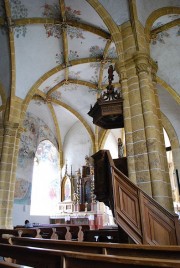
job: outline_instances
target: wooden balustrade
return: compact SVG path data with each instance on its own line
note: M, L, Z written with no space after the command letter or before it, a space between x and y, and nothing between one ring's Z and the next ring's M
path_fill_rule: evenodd
M58 250L20 246L10 245L4 244L0 244L0 249L1 255L5 257L9 257L15 260L18 264L34 266L32 267L37 268L58 268L85 268L101 268L99 267L108 268L118 268L122 267L127 268L140 268L155 267L153 268L162 267L167 267L169 268L180 267L180 260L174 259L151 258L147 258L127 256L105 255L70 251Z

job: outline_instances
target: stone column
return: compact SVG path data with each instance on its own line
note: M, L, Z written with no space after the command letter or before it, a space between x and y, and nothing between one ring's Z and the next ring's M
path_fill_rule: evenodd
M162 152L162 160L164 168L164 177L167 191L167 195L169 199L169 210L173 210L173 202L171 185L169 171L168 163L164 137L162 120L161 115L161 113L159 101L157 89L156 85L157 83L156 75L157 71L157 64L156 64L151 60L150 59L151 69L151 74L149 77L150 79L149 84L150 82L150 86L154 92L155 100L157 111L157 115L159 124L160 134L160 144Z
M173 211L173 207L172 200L169 195L169 185L170 181L169 176L167 170L167 161L164 140L162 130L162 126L160 118L160 112L158 98L156 91L152 82L152 73L151 75L152 66L151 61L148 55L144 53L136 53L134 57L134 61L136 65L136 68L139 80L139 90L141 99L142 111L143 118L144 122L145 136L148 155L149 169L151 177L152 190L152 194L153 198L159 202L163 206L170 211Z
M125 136L126 144L125 144L127 156L129 157L127 158L128 164L128 171L130 180L136 183L136 171L134 157L130 157L134 155L133 140L132 133L131 114L130 108L128 91L127 76L125 66L120 62L116 62L115 67L117 73L119 74L120 78L122 94L123 102L123 108L124 124Z
M131 180L135 178L137 185L149 195L152 196L151 184L149 167L148 156L146 144L146 137L145 133L143 113L142 112L141 97L139 89L139 82L134 62L131 59L125 62L127 78L122 80L123 75L121 67L120 70L120 74L122 81L121 80L122 86L123 98L124 126L125 130L127 151L128 167L129 176Z
M15 153L17 153L17 144L16 142L17 132L19 124L17 123L9 122L5 122L4 126L3 145L1 153L0 172L0 228L11 228L12 226L12 212L14 200L15 179L16 165L16 161L17 157L15 157Z

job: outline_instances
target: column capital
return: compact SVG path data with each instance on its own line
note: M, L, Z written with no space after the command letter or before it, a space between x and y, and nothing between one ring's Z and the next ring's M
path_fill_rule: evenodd
M6 135L10 136L15 135L15 133L17 130L19 126L19 123L12 122L8 121L7 121L3 124L4 130L4 135Z
M134 52L133 59L135 63L144 63L148 64L148 63L150 59L150 58L149 54L141 52L136 52L135 54Z
M127 77L126 70L125 66L123 62L117 61L115 64L115 69L118 74L119 74L120 78L121 81L126 80L127 80Z
M149 69L147 64L143 63L140 63L136 64L136 69L138 74L144 72L148 74L150 70Z
M137 72L138 74L142 72L145 72L152 75L152 80L155 81L156 81L156 75L158 67L157 62L156 62L146 53L138 52L134 54L133 59L136 66Z
M149 55L145 53L138 52L134 54L133 59L136 66L136 69L138 74L142 72L144 72L148 74L150 72L149 65Z

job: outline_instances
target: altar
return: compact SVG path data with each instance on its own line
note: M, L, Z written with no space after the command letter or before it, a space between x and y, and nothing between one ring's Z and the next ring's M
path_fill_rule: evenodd
M76 176L68 175L67 170L67 164L66 167L65 174L61 181L61 201L57 205L54 214L50 216L50 223L65 224L78 225L80 224L85 225L89 225L91 230L99 229L103 227L103 215L100 209L100 204L96 201L96 197L94 193L94 168L90 165L89 161L89 157L86 157L86 165L82 166L82 170L79 169Z

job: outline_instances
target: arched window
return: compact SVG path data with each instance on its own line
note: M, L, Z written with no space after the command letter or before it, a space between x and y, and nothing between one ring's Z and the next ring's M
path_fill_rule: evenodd
M53 144L47 140L43 140L39 145L36 152L34 160L34 166L32 184L31 204L31 208L30 215L52 215L55 210L58 203L60 199L60 177L59 158L59 154L57 150Z
M63 179L62 182L61 186L61 190L62 194L61 193L62 199L61 201L63 202L64 201L71 201L71 194L72 196L71 189L71 182L70 177L66 174Z

